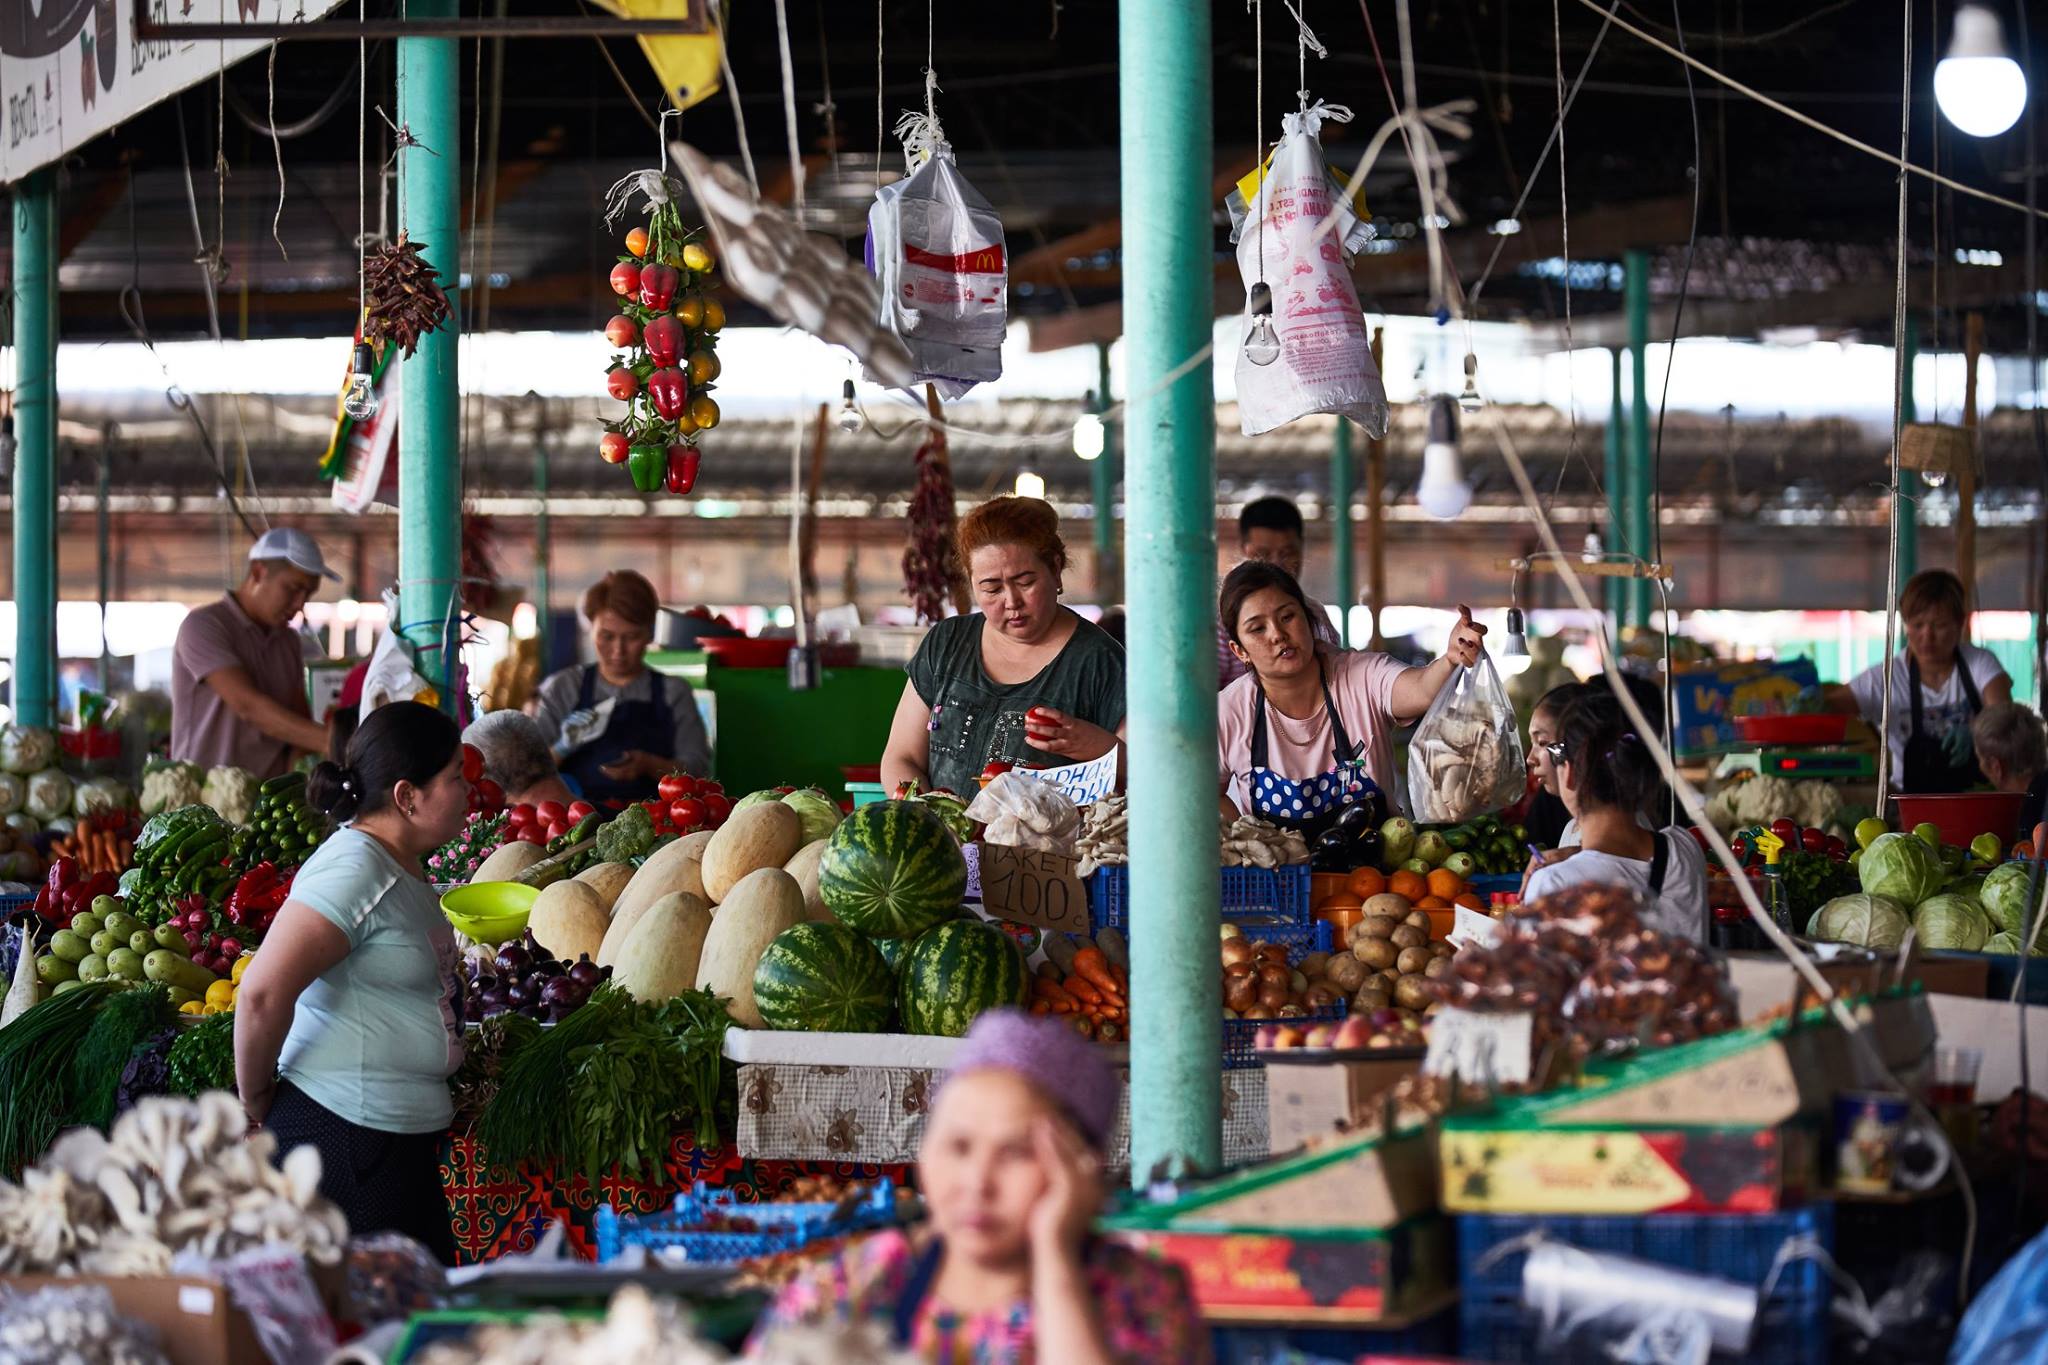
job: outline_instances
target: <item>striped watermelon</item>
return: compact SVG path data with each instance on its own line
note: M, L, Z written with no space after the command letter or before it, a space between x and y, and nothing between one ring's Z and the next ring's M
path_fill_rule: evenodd
M756 968L753 982L755 1003L769 1029L878 1033L886 1026L894 1004L895 974L876 949L859 932L838 923L808 922L787 929L770 942Z
M1027 986L1025 962L1014 941L1003 930L980 920L957 920L929 929L914 941L898 975L898 1011L905 1033L962 1037L984 1009L1023 1005Z
M957 914L966 890L966 862L957 841L931 807L919 802L885 801L858 808L834 829L819 869L819 893L826 907L842 922L874 938L911 938Z
M868 941L879 952L893 972L900 970L904 961L908 954L913 941L908 939L877 938Z

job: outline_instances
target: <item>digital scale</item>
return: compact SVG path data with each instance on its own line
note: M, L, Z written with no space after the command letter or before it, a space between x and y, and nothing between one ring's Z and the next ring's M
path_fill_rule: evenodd
M1875 781L1877 755L1874 750L1844 746L1814 746L1810 747L1765 747L1729 752L1722 757L1716 769L1716 776L1724 779L1738 772L1749 772L1792 780Z

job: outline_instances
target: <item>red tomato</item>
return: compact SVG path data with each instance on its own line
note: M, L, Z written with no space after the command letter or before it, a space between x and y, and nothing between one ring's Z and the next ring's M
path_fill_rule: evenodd
M541 802L535 809L539 822L549 825L561 822L566 817L566 810L562 803L553 800Z
M688 831L696 830L702 826L710 812L705 801L693 797L686 797L674 801L668 808L668 816L678 828Z
M619 262L610 272L610 283L616 294L627 296L637 294L639 289L641 270L639 266L630 262Z
M503 809L505 802L505 795L501 785L488 778L484 778L477 785L482 798L486 805L493 810Z
M662 777L658 784L658 792L663 802L672 802L687 797L695 796L698 792L698 783L692 776L683 772L675 772Z
M701 797L707 808L710 823L715 826L722 823L730 813L732 804L721 792L712 792Z
M579 800L569 806L566 813L568 818L573 822L579 822L585 818L596 813L596 808L589 801Z
M480 750L470 744L462 744L462 772L465 781L474 785L482 779L484 772L484 759Z
M630 369L620 368L609 371L606 381L607 390L611 397L622 401L632 399L639 389L639 380Z
M1802 846L1807 852L1819 854L1827 851L1827 836L1823 831L1816 829L1805 829L1800 836Z

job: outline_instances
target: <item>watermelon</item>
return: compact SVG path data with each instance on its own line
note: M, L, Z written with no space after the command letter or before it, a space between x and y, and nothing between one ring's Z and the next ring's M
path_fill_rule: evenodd
M833 830L818 873L820 899L838 920L874 938L913 938L956 914L966 892L967 871L961 848L940 817L923 802L887 801L860 807Z
M772 940L760 959L753 978L754 1002L768 1028L783 1030L877 1033L885 1027L894 1005L895 974L874 946L855 930L838 923L808 922L787 929Z
M1013 940L1003 930L980 920L957 920L929 929L913 942L898 976L898 1010L905 1033L961 1037L984 1010L1005 1006L1022 1006L1026 997L1027 977L1024 959Z
M870 940L870 944L878 950L893 972L899 972L912 944L912 940L902 939L879 938Z

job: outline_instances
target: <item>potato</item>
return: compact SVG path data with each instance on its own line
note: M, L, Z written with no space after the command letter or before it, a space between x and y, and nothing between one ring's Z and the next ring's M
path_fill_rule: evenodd
M1361 939L1353 945L1353 955L1368 967L1382 969L1393 966L1398 956L1398 949L1389 939L1373 937Z
M1354 1012L1368 1012L1388 1008L1392 999L1386 991L1377 989L1361 989L1353 998L1352 1008Z
M1391 915L1369 915L1354 927L1354 936L1361 937L1389 938L1401 923L1401 919Z
M1435 960L1425 947L1408 947L1402 949L1397 959L1396 970L1404 976L1423 973L1426 967Z
M1430 946L1431 951L1434 956L1447 959L1453 956L1457 950L1455 946L1446 941L1435 941Z
M1361 984L1361 989L1375 989L1383 991L1391 995L1397 976L1394 972L1370 972Z
M1368 974L1365 964L1350 953L1333 956L1329 959L1324 977L1335 987L1348 994L1357 990L1363 985Z
M1344 994L1335 987L1326 983L1318 982L1308 988L1304 995L1304 1004L1311 1009L1322 1009L1340 1004L1345 998Z
M1397 1006L1415 1011L1424 1010L1435 998L1424 977L1417 975L1405 975L1397 982L1393 997Z
M1423 969L1423 975L1428 979L1436 979L1447 974L1450 970L1451 960L1448 955L1433 956Z
M1388 938L1398 948L1422 947L1428 943L1429 937L1427 929L1419 929L1409 924L1403 924L1392 931Z
M1290 994L1298 996L1306 992L1310 984L1307 975L1297 968L1291 972L1288 983Z
M1298 965L1298 970L1311 980L1324 976L1333 954L1322 952L1313 952L1304 956Z
M1406 897L1391 893L1382 893L1368 899L1362 907L1366 918L1382 917L1390 918L1397 922L1415 907Z
M1427 933L1432 929L1432 921L1428 912L1423 910L1415 910L1408 914L1402 923L1420 928Z

